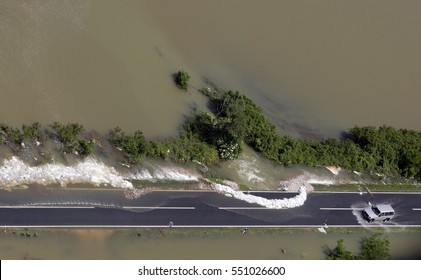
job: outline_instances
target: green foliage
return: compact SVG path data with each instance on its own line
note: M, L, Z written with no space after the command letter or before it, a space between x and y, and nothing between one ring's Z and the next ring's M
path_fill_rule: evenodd
M343 239L339 239L341 240L338 240L337 245L335 248L328 253L328 260L353 260L356 258L351 252L346 250Z
M15 128L7 125L6 124L2 124L1 123L0 128L2 132L4 142L5 141L9 141L19 145L20 144L24 141L24 136L22 132L19 128Z
M359 258L365 260L386 260L391 259L390 248L390 241L386 238L382 238L382 235L379 233L377 233L368 238L364 238L361 245L361 249L362 251Z
M350 137L363 151L369 155L373 162L372 168L385 173L399 174L406 177L421 179L421 132L404 129L396 129L389 126L384 126L377 128L368 126L366 127L355 127L350 130Z
M221 159L234 159L241 150L242 140L267 158L284 165L297 164L312 166L338 165L347 169L359 171L372 170L394 175L398 174L410 178L421 179L421 132L403 129L397 129L387 126L377 128L371 127L355 127L349 131L349 139L343 140L330 139L323 141L297 140L287 136L281 136L277 133L275 125L265 118L261 109L242 93L229 91L224 93L209 89L202 89L201 93L210 98L213 106L214 115L204 113L196 115L193 121L189 121L185 127L203 141L218 148ZM228 156L224 156L223 150L235 147L238 143L240 148Z
M116 147L120 148L126 153L126 157L129 163L137 163L141 162L147 151L147 142L142 132L141 131L137 131L132 134L127 134L123 132L121 128L117 127L109 132L109 142Z
M46 134L42 131L41 126L38 122L28 125L22 125L22 129L17 128L9 126L5 124L0 125L1 132L0 139L0 143L4 143L5 141L9 141L19 145L26 140L31 139L37 141L44 142L47 138Z
M180 135L182 136L175 138L169 140L168 143L170 146L170 157L178 161L184 162L197 161L201 162L205 164L212 164L216 162L218 158L218 154L215 148L211 146L206 143L201 141L194 137L189 136L185 134Z
M170 152L170 146L167 142L161 141L162 142L154 141L149 141L148 145L147 154L145 155L152 157L157 157L166 160L169 158Z
M182 70L181 70L176 73L175 80L176 84L180 89L187 90L189 83L190 76L186 71Z
M32 139L36 141L43 142L47 139L47 136L41 128L41 125L37 122L34 123L30 125L22 125L22 130L23 138L26 139Z
M79 139L80 135L84 130L83 125L76 123L70 123L65 125L55 122L49 126L54 130L55 134L60 142L62 143L63 147L63 152L69 153L73 153L78 152L82 157L87 156L93 153L96 145L94 140Z
M204 164L215 164L218 160L218 153L216 149L208 144L204 142L199 140L195 137L184 133L178 137L171 138L165 141L157 142L153 141L149 142L147 154L149 156L159 157L163 159L171 159L176 161L186 163L184 162L198 161Z
M376 233L371 236L362 240L361 245L361 254L357 255L353 255L351 252L346 250L343 239L338 240L337 245L334 249L330 250L327 257L330 260L352 260L356 259L369 260L384 260L391 259L390 248L390 241L386 238L382 238L382 233Z
M67 152L71 152L75 151L78 147L79 143L78 141L78 137L81 132L83 132L84 129L82 125L77 123L70 123L66 125L56 122L55 122L49 126L55 131L55 132L60 142L64 143L64 151Z
M77 150L80 155L84 157L92 154L95 150L96 144L94 139L89 140L83 139L84 140L79 140L79 145L77 149Z
M184 123L183 128L183 132L191 138L195 138L200 141L208 144L218 151L219 158L225 160L234 159L238 157L242 149L242 140L231 130L232 124L232 119L222 116L216 117L215 115L208 113L202 113L196 115L192 118Z

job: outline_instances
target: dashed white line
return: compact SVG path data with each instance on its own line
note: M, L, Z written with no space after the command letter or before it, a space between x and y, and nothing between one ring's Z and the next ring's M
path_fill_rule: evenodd
M53 209L92 209L99 208L101 207L87 206L6 206L2 205L4 206L0 206L0 209ZM114 208L116 209L138 209L167 210L193 210L197 208L193 207L148 207L129 206L125 207L121 207L121 208L116 207ZM106 208L113 208L115 207L111 207L103 207Z
M328 211L332 210L336 210L340 211L345 210L363 210L363 208L318 208L321 210L328 210Z
M0 206L0 208L11 209L43 209L47 208L56 209L93 209L96 207L90 206Z
M218 209L225 210L277 210L275 209L265 207L218 207Z
M413 211L421 211L421 208L412 208Z
M0 227L7 228L168 228L169 226L165 224L161 225L3 225ZM322 227L325 225L272 225L267 225L172 225L173 228L315 228ZM417 228L421 227L421 225L385 225L383 224L379 225L373 224L371 225L366 225L363 227L377 228L383 228L387 227L396 228L406 227L409 228ZM361 225L329 225L329 228L358 228L362 227Z
M160 210L158 209L167 210L193 210L197 208L193 207L140 207L134 206L132 207L121 207L124 209L155 209Z

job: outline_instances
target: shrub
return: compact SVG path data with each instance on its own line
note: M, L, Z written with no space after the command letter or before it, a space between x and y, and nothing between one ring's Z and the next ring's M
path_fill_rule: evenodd
M176 84L180 89L187 90L189 83L190 76L186 71L182 70L181 70L177 72L175 76L175 82Z
M79 145L77 149L78 153L83 157L90 155L95 151L96 144L94 139L89 140L83 139L84 140L79 140Z
M137 163L141 162L147 150L147 142L142 132L141 131L137 131L132 134L127 134L123 132L121 128L117 127L109 132L109 142L115 146L121 148L126 154L127 160L131 163Z

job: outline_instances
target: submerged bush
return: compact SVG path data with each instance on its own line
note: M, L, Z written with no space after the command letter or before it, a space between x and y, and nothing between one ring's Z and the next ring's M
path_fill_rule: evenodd
M64 153L78 153L82 156L86 156L93 153L96 145L94 140L80 139L80 135L84 130L83 125L76 123L71 123L64 125L55 121L54 123L50 125L59 141L61 142L63 146L62 148Z
M137 163L141 162L146 153L147 143L143 134L141 131L137 131L132 134L127 134L123 132L121 128L117 127L110 131L109 136L109 142L116 147L120 148L126 153L126 157L129 163Z
M345 248L344 242L342 239L338 240L337 245L334 249L327 251L327 258L330 260L353 260L357 259L364 260L386 260L391 259L390 248L390 241L380 233L376 233L371 236L363 238L361 242L361 253L357 255L353 254Z
M180 89L187 90L189 83L190 76L186 71L182 70L181 70L177 72L175 76L175 82L176 84Z

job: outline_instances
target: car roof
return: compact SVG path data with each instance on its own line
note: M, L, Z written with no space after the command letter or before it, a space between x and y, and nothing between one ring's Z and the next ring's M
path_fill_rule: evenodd
M392 205L386 204L379 204L374 206L378 208L380 212L390 212L395 210L390 206Z

